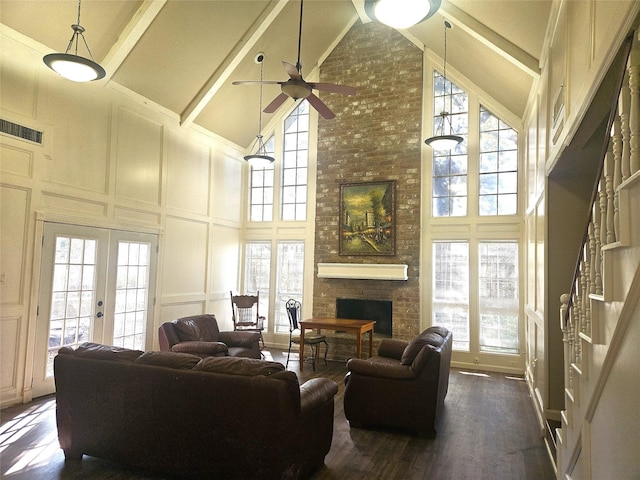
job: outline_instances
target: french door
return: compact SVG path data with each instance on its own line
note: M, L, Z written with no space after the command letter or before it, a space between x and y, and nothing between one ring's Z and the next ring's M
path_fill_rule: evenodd
M36 334L36 349L34 362L33 398L54 392L53 371L53 359L62 346L74 347L86 341L143 350L150 349L153 336L153 294L155 287L155 274L157 239L156 235L45 222L44 228Z

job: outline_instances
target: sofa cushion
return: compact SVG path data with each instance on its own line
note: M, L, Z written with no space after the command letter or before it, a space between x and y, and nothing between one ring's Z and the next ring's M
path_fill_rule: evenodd
M195 341L212 342L219 341L219 329L214 314L207 315L198 315L179 319L175 321L175 327L181 341Z
M285 371L285 367L281 363L256 359L240 357L208 357L201 360L193 369L203 371L218 373L237 375L254 376L260 375L267 376L277 372Z
M74 354L77 357L101 360L127 362L132 362L145 352L138 350L134 350L120 347L103 345L89 342L85 342L78 346Z
M226 355L228 351L228 346L224 343L213 341L208 342L202 341L183 341L172 346L171 352L190 353L197 355Z
M411 365L415 358L425 345L430 345L438 349L442 344L444 340L443 336L440 335L439 330L442 327L432 327L426 330L413 340L407 346L404 351L401 360L401 365Z
M202 359L198 356L185 353L161 352L156 352L150 351L145 353L136 359L134 363L164 367L182 370L190 370Z

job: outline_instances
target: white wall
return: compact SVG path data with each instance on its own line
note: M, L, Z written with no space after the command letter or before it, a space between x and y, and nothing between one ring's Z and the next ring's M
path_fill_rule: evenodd
M129 92L100 84L78 84L61 79L43 64L43 48L9 29L1 31L0 69L1 118L45 132L43 146L0 134L0 353L0 400L3 406L29 400L37 307L41 232L44 220L159 234L160 241L154 331L160 323L185 315L206 312L217 314L222 329L232 329L228 292L237 289L246 168L241 148L196 128L182 129L175 116ZM158 348L156 334L152 348Z

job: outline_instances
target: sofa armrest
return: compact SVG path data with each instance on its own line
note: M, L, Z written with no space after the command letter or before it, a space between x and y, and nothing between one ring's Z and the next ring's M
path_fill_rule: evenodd
M408 342L396 339L383 338L380 343L378 350L378 356L396 359L396 360L400 360L402 356L404 351L408 344Z
M172 352L176 352L196 354L205 354L209 355L216 354L225 354L228 352L228 348L226 344L222 342L187 341L185 341L174 345L171 349Z
M415 373L410 366L392 363L374 362L356 358L352 358L347 363L348 374L356 374L371 377L399 380L412 380L416 378Z
M314 379L310 379L300 386L300 391L301 411L302 415L316 408L330 400L338 393L338 387L336 383L326 378L316 378Z
M231 347L242 347L251 348L257 345L259 349L260 333L255 331L227 331L223 332L220 332L220 341Z

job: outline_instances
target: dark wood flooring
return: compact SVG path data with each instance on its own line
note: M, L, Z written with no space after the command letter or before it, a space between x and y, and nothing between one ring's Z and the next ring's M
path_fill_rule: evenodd
M325 460L325 466L312 474L312 480L364 479L505 480L555 480L555 473L523 379L494 373L470 372L452 369L449 391L435 438L418 437L409 432L386 429L351 429L344 416L343 406L345 363L331 362L325 367L321 360L314 373L308 363L301 375L293 356L288 368L297 372L302 383L313 376L327 377L339 383L339 391L335 401L334 435L331 449ZM1 411L0 442L0 477L7 480L58 479L161 480L169 477L120 466L100 459L85 456L79 464L67 466L58 444L55 420L55 396L47 396L25 405L10 407ZM266 352L266 358L284 362L282 352L271 349Z

